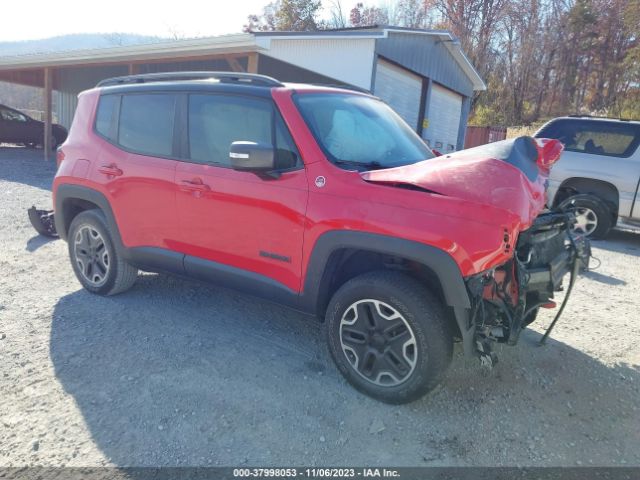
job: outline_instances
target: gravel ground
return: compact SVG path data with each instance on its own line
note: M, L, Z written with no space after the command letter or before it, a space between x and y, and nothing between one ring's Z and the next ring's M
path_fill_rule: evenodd
M71 270L65 243L37 237L25 214L31 204L48 208L54 165L41 162L41 152L0 147L0 466L45 466L284 465L372 465L422 466L499 465L640 465L640 324L638 317L640 282L640 235L615 231L608 241L594 243L594 253L603 265L581 279L563 317L545 348L535 345L553 315L545 310L517 347L497 348L500 362L490 373L464 358L458 345L446 381L432 394L408 406L388 406L356 393L341 377L330 361L320 325L292 311L219 288L155 274L143 274L132 291L107 299L82 291Z

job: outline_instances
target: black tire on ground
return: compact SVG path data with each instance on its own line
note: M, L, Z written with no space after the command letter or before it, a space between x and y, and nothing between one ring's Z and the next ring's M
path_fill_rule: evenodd
M76 276L84 288L92 293L103 295L113 295L124 292L132 287L136 280L138 272L136 268L126 262L116 251L112 236L103 213L98 209L83 211L73 219L69 228L68 243L69 256ZM91 282L82 272L83 262L92 263L90 256L96 258L106 252L107 261L89 268L88 276L95 272L103 277L100 282ZM92 235L92 243L103 246L93 247L83 240L88 235ZM106 262L107 268L103 268Z
M576 211L576 213L581 209L587 209L591 211L595 217L597 224L596 228L586 236L593 239L602 239L607 235L613 226L613 215L610 209L605 202L595 195L587 194L577 194L566 199L558 206L562 209L568 211Z
M425 286L416 280L400 272L390 271L377 271L361 275L345 283L334 295L329 304L326 315L327 338L330 352L340 372L358 390L385 403L402 404L417 400L438 385L451 362L453 345L451 329L447 322L443 306ZM402 366L413 364L413 370L399 369L406 373L393 380L385 373L376 373L373 366L383 366L390 372L398 373L398 365ZM369 332L360 337L350 332L360 325L368 325ZM349 351L349 345L355 340L364 344L353 346L359 350L364 361L361 363L355 350ZM388 350L401 345L402 359ZM401 326L381 324L394 316ZM396 343L381 345L381 337L396 339ZM369 364L373 372L368 380L365 375ZM389 385L379 384L383 378L388 382L402 382ZM364 374L356 368L363 364ZM345 336L345 344L341 338L341 331ZM378 380L377 384L372 381L374 375ZM413 333L413 340L405 341ZM377 317L378 325L374 326L376 322L372 317ZM342 322L355 322L347 325Z

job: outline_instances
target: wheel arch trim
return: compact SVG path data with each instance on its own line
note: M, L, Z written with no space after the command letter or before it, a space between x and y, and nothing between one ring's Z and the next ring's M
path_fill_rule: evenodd
M560 192L567 189L573 189L579 194L590 194L598 197L603 201L614 206L616 210L611 213L617 216L620 205L620 190L612 183L606 180L584 177L573 176L565 179L558 185L555 196L553 200L553 205L558 205L565 199L561 199Z
M417 262L429 268L437 277L440 283L446 304L451 307L457 324L462 335L465 354L470 356L474 355L473 338L476 327L470 323L470 302L464 279L456 262L451 255L440 248L410 240L373 233L356 231L332 230L321 235L316 242L310 256L300 299L305 311L321 316L326 298L323 298L323 288L330 279L326 277L329 259L333 253L342 249L355 249L396 256Z
M71 224L66 217L68 213L65 206L69 200L80 200L89 202L98 206L104 214L107 223L111 231L116 248L121 252L123 249L123 245L118 227L110 204L105 196L99 191L80 185L65 184L59 186L56 191L54 208L55 213L54 218L56 229L62 239L66 241L68 236L67 226Z
M463 277L459 268L453 257L443 250L433 246L410 240L373 233L357 231L333 230L322 234L316 242L309 259L302 296L318 301L323 282L328 281L325 275L329 259L334 252L344 249L354 249L396 256L420 263L432 270L440 282L447 305L453 307L470 308L470 303Z

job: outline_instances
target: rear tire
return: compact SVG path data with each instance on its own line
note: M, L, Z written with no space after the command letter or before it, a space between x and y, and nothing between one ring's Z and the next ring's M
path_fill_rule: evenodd
M112 236L103 213L99 210L86 210L77 215L71 223L68 238L68 250L74 272L84 288L92 293L100 295L114 295L125 291L131 288L137 279L138 270L121 258L115 248Z
M559 205L560 209L574 212L578 221L573 230L576 233L583 234L592 239L604 239L613 226L613 215L609 207L599 197L589 194L580 194L569 197Z
M329 304L326 315L327 336L330 352L340 372L356 389L378 400L393 404L402 404L416 400L437 386L451 362L453 344L451 331L447 323L443 306L421 283L402 273L391 271L377 271L361 275L345 283L334 295Z

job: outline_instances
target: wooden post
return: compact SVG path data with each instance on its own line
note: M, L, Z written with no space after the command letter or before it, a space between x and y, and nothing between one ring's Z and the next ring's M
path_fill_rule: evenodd
M49 67L45 67L44 72L44 107L45 113L44 124L44 138L43 142L44 160L47 161L50 159L52 147L52 79L52 69Z
M248 56L248 65L247 72L250 73L258 73L258 53L249 53Z

